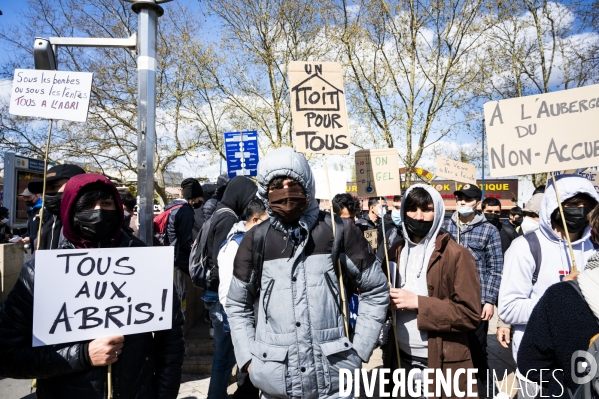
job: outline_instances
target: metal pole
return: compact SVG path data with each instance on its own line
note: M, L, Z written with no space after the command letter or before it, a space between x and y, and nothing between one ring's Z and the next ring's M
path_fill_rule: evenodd
M140 239L148 245L152 245L153 229L154 166L154 157L156 141L155 124L156 94L156 57L157 17L163 14L162 8L153 2L140 1L133 4L132 8L138 15L138 149L138 194L140 199L138 215Z
M482 200L486 199L485 198L485 120L483 117L482 130L482 190L481 188L482 194Z

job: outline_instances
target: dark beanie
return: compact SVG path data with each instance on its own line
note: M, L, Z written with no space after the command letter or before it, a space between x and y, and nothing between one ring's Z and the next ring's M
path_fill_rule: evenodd
M193 178L187 178L181 183L183 198L190 199L199 197L203 197L203 191L199 181Z

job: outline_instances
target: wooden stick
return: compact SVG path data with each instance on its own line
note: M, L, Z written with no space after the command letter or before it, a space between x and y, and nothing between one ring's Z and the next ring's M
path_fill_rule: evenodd
M346 307L345 289L343 281L341 263L338 257L337 263L341 295L342 309L342 314L344 322L345 333L347 338L349 339L349 331ZM336 234L336 226L334 214L333 210L332 197L328 172L326 161L326 154L323 154L323 161L326 180L328 192L330 209L331 215L331 221L334 243Z
M107 399L111 399L113 398L112 389L112 382L111 378L112 374L112 364L109 364L107 367Z
M39 217L39 226L38 230L37 239L36 250L39 250L41 239L41 233L43 225L43 219L45 200L46 187L47 169L50 142L53 123L53 121L51 118L49 124L47 141L44 162L43 180L42 199L42 205L40 209L38 217Z
M457 200L456 203L456 217L457 235L457 243L460 244L460 218L459 220L460 215L458 211L457 210ZM455 185L455 191L458 191L458 185L457 181L454 181Z
M384 221L384 213L382 212L381 220L383 237L383 241L385 257L386 265L389 287L394 289L391 278L388 252L386 236ZM396 310L392 310L392 315L393 333L396 351L396 354L398 362L398 368L401 368L401 364L399 348L397 337L396 314ZM397 267L399 267L399 262L397 262Z
M572 266L572 271L575 272L577 271L576 262L568 230L559 193L555 177L555 173L551 171L551 174L554 186L561 218L566 237L571 258Z

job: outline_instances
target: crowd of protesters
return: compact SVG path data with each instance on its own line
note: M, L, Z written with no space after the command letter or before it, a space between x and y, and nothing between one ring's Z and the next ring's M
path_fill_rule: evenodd
M434 187L417 183L389 200L372 196L366 206L349 194L338 194L331 202L333 213L322 210L315 196L315 181L306 157L289 147L271 151L259 162L256 182L242 175L231 179L223 175L213 184L187 178L181 184L181 195L154 219L154 245L174 246L175 288L173 292L172 329L149 333L108 337L82 342L32 347L32 336L35 257L23 266L20 277L0 311L0 377L37 379L37 398L103 398L107 396L106 366L112 363L112 393L115 398L177 398L184 355L183 331L185 302L184 280L190 273L195 244L205 245L208 274L203 298L215 345L208 399L226 398L232 369L238 365L236 398L339 398L339 369L358 369L368 362L375 348L382 347L384 367L407 370L440 369L452 376L460 369L477 368L477 391L480 398L495 397L499 392L488 379L487 336L490 321L498 308L497 341L506 348L511 345L519 382L518 397L527 398L546 394L561 398L579 387L570 373L572 352L588 349L590 340L599 333L599 196L592 185L582 177L567 175L557 178L561 205L553 183L536 191L523 208L513 207L502 223L502 203L494 198L484 198L478 186L467 183L455 192L457 210L447 218L443 199ZM32 181L22 194L31 212L24 241L36 243L41 222L40 250L146 246L138 237L135 195L119 190L107 178L67 164L52 167L47 174L43 218L39 221L43 181ZM7 208L0 207L0 242L10 239ZM544 381L539 369L560 369L555 378ZM467 382L465 373L456 376L460 390L465 391ZM377 231L376 244L366 240L365 232ZM425 382L418 372L414 383L422 387Z

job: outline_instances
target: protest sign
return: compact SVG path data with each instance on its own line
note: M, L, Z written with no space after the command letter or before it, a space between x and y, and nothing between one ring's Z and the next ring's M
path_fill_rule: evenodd
M571 169L593 166L599 163L599 140L597 136L597 127L599 123L599 98L597 94L599 84L579 88L485 103L484 108L488 147L488 157L490 165L490 175L494 177L529 174Z
M72 250L36 250L33 323L33 346L39 346L93 339L106 336L132 334L169 329L172 325L173 268L174 247L133 247Z
M15 115L85 122L87 118L93 73L83 72L16 69L13 81L9 113Z
M329 185L327 184L326 173L328 172L323 169L312 169L314 180L315 178L315 198L320 199L329 199ZM330 196L333 197L338 194L345 193L346 189L346 174L342 171L332 171L328 170L330 185Z
M307 153L340 154L349 154L350 139L341 64L333 62L312 62L294 61L289 64L289 71L291 106L294 128L295 146L298 152Z
M450 159L437 156L437 176L464 183L476 184L476 169L474 165L457 161Z
M355 153L356 175L358 195L368 197L401 195L401 187L398 162L398 154L396 149L378 149L376 150L360 150Z
M364 231L364 236L370 244L372 248L376 251L378 246L378 244L377 240L378 234L376 229L371 229L373 230L368 230Z
M585 178L590 181L593 185L597 193L599 193L599 171L590 170L586 170L578 174L581 176Z

